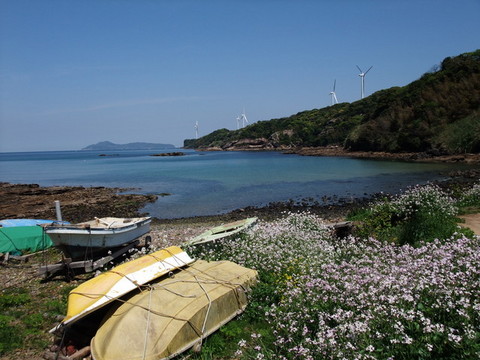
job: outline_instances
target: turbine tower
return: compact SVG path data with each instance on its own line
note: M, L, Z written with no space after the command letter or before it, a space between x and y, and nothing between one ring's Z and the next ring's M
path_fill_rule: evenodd
M242 127L245 127L245 124L248 124L248 120L245 113L245 109L243 109L243 113L241 114L240 119L242 122Z
M197 120L194 127L195 131L195 135L196 137L194 138L198 139L198 133L199 125Z
M338 100L336 96L335 90L336 86L336 79L334 80L333 91L330 92L331 97L332 105L337 104L338 104Z
M361 80L361 99L363 99L365 95L365 85L364 80L365 76L370 70L373 66L372 66L365 72L362 71L358 65L355 66L359 69L360 73L360 74L357 75L360 76Z

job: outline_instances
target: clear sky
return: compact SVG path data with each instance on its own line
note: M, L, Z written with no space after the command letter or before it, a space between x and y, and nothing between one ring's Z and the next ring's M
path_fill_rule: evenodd
M340 102L351 102L360 99L360 80L357 64L363 71L374 65L365 78L366 96L381 89L405 85L417 79L445 58L480 48L480 0L146 0L0 0L0 151L75 150L100 141L108 140L116 143L141 142L171 143L181 147L185 138L195 138L194 124L198 120L200 137L220 128L236 129L236 118L244 109L250 122L288 116L298 112L331 105L330 92L336 78L336 94Z

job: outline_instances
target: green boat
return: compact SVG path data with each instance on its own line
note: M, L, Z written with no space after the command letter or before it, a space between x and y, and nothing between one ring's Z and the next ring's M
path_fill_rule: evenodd
M245 230L256 222L259 218L253 217L245 219L222 225L212 228L206 231L200 235L185 243L185 245L195 245L204 243L227 237L237 233L241 231Z

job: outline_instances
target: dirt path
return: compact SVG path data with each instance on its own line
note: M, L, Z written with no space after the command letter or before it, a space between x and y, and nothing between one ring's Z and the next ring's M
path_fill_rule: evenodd
M460 216L460 218L465 220L465 222L460 225L470 228L476 235L480 235L480 213L476 213L478 214L472 214L464 215Z

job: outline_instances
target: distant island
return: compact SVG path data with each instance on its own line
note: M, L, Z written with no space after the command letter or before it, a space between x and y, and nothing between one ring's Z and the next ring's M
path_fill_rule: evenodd
M152 143L138 142L123 144L116 144L109 141L104 141L96 144L90 145L81 150L102 150L100 151L109 150L149 150L170 149L175 148L175 146L171 144Z

